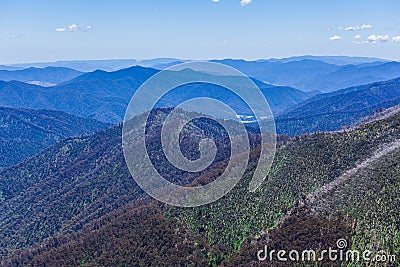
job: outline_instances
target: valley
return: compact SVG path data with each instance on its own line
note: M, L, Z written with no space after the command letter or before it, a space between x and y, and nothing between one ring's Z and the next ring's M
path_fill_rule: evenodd
M179 140L182 154L193 161L201 156L198 143L209 137L217 144L218 152L210 166L199 172L188 173L172 166L164 154L160 136L162 122L180 102L202 96L213 97L234 107L240 115L236 123L245 123L250 145L249 158L237 154L235 160L248 161L244 176L233 189L217 201L198 207L180 208L167 205L153 199L137 185L127 167L122 146L122 129L125 111L130 99L143 82L161 70L140 66L112 71L98 70L81 74L69 80L58 80L57 85L46 87L15 81L0 81L0 141L0 257L2 266L191 266L265 266L256 253L266 245L272 249L313 249L319 254L324 247L335 246L338 239L346 239L349 249L384 251L400 259L399 240L399 195L400 115L399 110L400 82L398 78L343 88L327 93L297 89L285 85L277 86L251 78L268 102L275 117L277 136L277 150L272 166L261 186L253 193L247 189L260 159L260 141L262 136L255 122L245 122L253 118L237 97L215 85L194 83L181 86L162 99L147 119L146 147L159 173L164 173L170 182L186 186L201 186L219 178L230 162L230 142L221 126L209 120L193 120L186 125ZM278 64L285 64L303 71L315 63L308 59L284 62ZM201 75L217 80L215 74L186 71L169 71L174 79L180 75ZM320 66L337 69L344 67L321 61ZM372 61L359 63L371 67L388 63ZM318 263L304 262L305 266L324 266L330 262L324 261ZM357 263L341 261L341 266L363 266ZM218 77L234 84L238 77ZM183 121L190 111L183 111L180 117ZM281 262L274 260L271 265L282 266Z

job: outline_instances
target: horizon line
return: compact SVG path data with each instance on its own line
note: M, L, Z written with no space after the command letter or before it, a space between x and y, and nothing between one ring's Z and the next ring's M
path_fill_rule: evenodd
M49 60L27 61L18 62L10 63L0 63L0 65L6 66L10 66L32 64L37 64L52 63L63 62L86 61L100 61L123 60L134 60L138 62L159 59L173 59L185 61L200 61L223 60L238 60L251 61L276 60L280 60L293 58L300 57L337 57L360 58L365 58L389 61L400 62L400 59L392 59L372 56L350 55L322 55L304 54L295 55L282 57L276 57L254 58L228 57L214 58L206 58L198 59L192 58L183 58L163 56L159 57L139 58L97 58L75 59L65 59Z

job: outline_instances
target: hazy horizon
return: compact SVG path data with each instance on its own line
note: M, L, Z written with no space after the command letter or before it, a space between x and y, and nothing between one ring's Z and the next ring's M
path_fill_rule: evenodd
M161 57L151 58L137 58L133 57L121 58L83 58L61 59L57 59L48 61L44 60L32 61L25 61L10 63L4 63L0 62L0 65L8 66L29 64L44 63L66 62L83 61L95 61L128 60L135 60L139 62L142 61L152 60L159 59L171 59L193 61L200 61L223 60L227 59L238 60L252 61L265 60L271 60L275 59L279 60L291 58L312 56L310 57L338 57L361 58L365 58L383 60L400 62L400 59L394 59L378 57L374 57L354 55L324 55L302 54L295 55L284 57L278 57L256 58L249 58L231 57L209 58L178 58L165 56Z
M247 60L290 57L294 55L344 55L381 58L393 60L400 60L400 20L398 14L400 2L395 0L388 0L383 3L370 0L360 2L342 0L330 1L279 1L241 0L163 1L162 0L118 2L111 6L103 1L92 2L72 0L67 2L41 1L13 1L5 0L0 2L0 64L14 64L30 62L44 62L94 59L127 58L144 59L165 57L198 59L239 58Z

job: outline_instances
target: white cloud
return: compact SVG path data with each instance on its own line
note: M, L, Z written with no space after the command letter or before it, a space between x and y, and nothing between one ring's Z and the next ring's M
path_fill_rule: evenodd
M366 30L373 29L373 26L369 24L364 24L359 27L361 30Z
M56 32L63 32L67 31L67 28L56 28Z
M89 25L83 28L79 27L77 24L73 24L66 27L55 28L56 32L76 32L81 30L84 31L88 31L92 29L92 26Z
M399 43L400 43L400 36L396 36L392 38L392 42Z
M339 27L339 30L351 31L366 30L373 29L373 26L369 24L363 24L359 26L351 26Z
M16 34L12 35L11 34L10 39L16 39L23 38L26 36L23 34L14 35Z
M243 6L250 4L252 1L253 0L241 0L240 5Z
M212 0L212 2L218 3L220 0Z
M389 35L372 35L368 36L366 40L361 40L361 35L356 35L353 42L357 44L374 44L380 42L380 43L384 43L389 41ZM397 37L393 37L391 41L396 42L395 39ZM400 42L400 36L398 36L398 42Z
M79 30L80 29L78 25L74 24L73 24L69 26L68 27L68 31L73 32L75 32Z
M387 42L389 40L389 36L387 35L371 35L367 38L367 42L371 43L382 42Z
M333 41L339 40L343 37L336 35L333 36L329 38L329 39Z
M355 31L360 29L358 27L348 26L343 28L345 31Z

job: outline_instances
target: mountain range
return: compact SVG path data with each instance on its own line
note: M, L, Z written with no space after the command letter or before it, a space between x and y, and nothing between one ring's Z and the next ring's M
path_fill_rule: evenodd
M1 230L0 247L4 248L15 249L32 245L56 234L75 232L86 224L122 207L135 200L148 198L132 179L125 162L121 142L122 125L118 125L83 137L70 137L52 146L35 156L23 162L0 171L0 226ZM192 136L205 136L194 121L187 130ZM167 115L166 110L159 110L150 122L153 127L157 125L154 121ZM206 121L200 124L210 132L218 133L218 129ZM213 170L220 162L227 159L223 152L217 156L217 160L209 169ZM197 143L182 143L188 152L197 150ZM183 181L184 177L179 171L175 171L171 181L178 182ZM148 147L159 154L161 144L154 140ZM161 133L154 127L148 139L153 140ZM163 161L159 159L158 164L163 167Z
M94 119L108 123L117 123L122 122L127 105L135 92L141 84L159 70L137 66L113 72L107 72L99 70L81 75L73 79L55 86L49 87L43 87L14 81L10 82L0 82L0 106L34 109L50 109L64 111L77 116ZM264 95L269 102L273 113L278 114L295 104L299 103L316 94L316 92L307 93L290 87L275 87L256 80ZM166 102L164 106L169 106L191 96L194 92L190 89L192 85L187 85L187 88L182 89L185 93L174 99L174 103ZM208 92L208 94L212 94L211 86L207 86L208 89L202 89L202 92ZM222 93L221 98L229 102L230 96ZM179 73L171 72L172 75L180 75ZM187 72L181 75L192 75ZM211 74L203 74L211 77Z
M113 71L138 65L148 67L158 68L155 66L164 66L191 61L188 59L166 58L156 58L152 59L147 59L143 60L133 59L84 60L73 60L49 62L43 62L23 63L7 65L2 65L0 69L5 69L9 70L22 69L32 67L40 68L49 67L63 67L75 69L84 72L88 72L96 70ZM315 60L340 66L352 64L355 65L368 63L381 62L381 63L391 61L386 59L367 57L339 56L318 56L306 55L304 56L296 56L277 59L277 58L254 60L257 62L261 62L265 61L272 62L278 62L285 63L293 61L298 61L306 59L311 60Z
M126 108L131 98L139 86L150 77L159 71L155 69L137 66L113 72L96 71L80 75L70 80L51 87L43 87L15 81L7 82L0 82L0 106L34 109L47 109L64 111L77 116L101 121L107 123L117 123L122 122ZM305 92L286 86L275 86L253 79L266 98L276 119L278 134L294 135L319 131L332 131L356 123L359 119L372 113L380 108L387 108L394 105L399 104L399 79L375 83L338 90L331 93ZM239 114L247 115L247 109L241 107L240 99L211 85L203 86L189 84L172 92L159 103L160 107L170 107L197 96L205 96L216 97L231 106L236 107ZM382 65L365 67L381 70ZM193 75L187 71L182 75ZM213 78L212 74L201 74ZM387 66L395 63L383 63ZM172 76L181 74L172 72ZM227 77L228 82L235 83Z
M353 86L355 86L392 79L400 77L400 63L383 59L376 58L333 56L295 56L295 57L276 59L264 59L252 61L233 59L210 60L210 62L215 62L225 64L234 67L249 76L257 79L269 84L285 86L291 87L305 91L314 91L329 92ZM172 58L157 58L146 60L125 59L105 60L84 60L18 64L0 67L0 70L6 71L3 75L0 75L0 80L16 80L26 82L28 78L30 82L41 85L51 85L66 81L73 78L70 70L65 70L65 77L61 80L60 74L48 76L49 69L42 74L40 68L49 68L54 72L62 73L62 68L74 69L81 72L92 72L97 70L110 71L116 71L134 66L148 67L162 70L174 65L190 61ZM31 72L32 77L26 77L17 74L18 72L12 73L8 73L8 71L18 71Z
M82 72L77 71L73 69L56 67L36 68L30 67L30 68L19 70L0 70L0 80L5 81L17 81L33 83L43 83L48 85L46 86L56 85L56 84L70 80L82 74Z
M89 72L97 70L112 71L116 71L121 69L128 68L133 66L138 65L146 67L153 67L157 65L163 64L167 64L173 62L178 61L178 59L170 58L156 58L154 59L143 60L129 59L122 59L100 60L75 60L67 61L45 62L32 63L14 64L10 66L3 66L6 68L26 68L33 67L37 68L54 67L60 67L71 68L83 72Z
M14 266L27 264L61 266L82 265L93 266L106 264L153 265L173 262L183 264L195 261L205 265L241 266L258 265L256 254L265 245L278 249L284 247L299 249L305 247L318 251L327 246L333 246L339 238L346 238L352 248L365 249L381 249L399 255L397 244L399 228L398 193L396 189L400 181L399 170L400 144L400 114L396 113L390 117L365 124L351 131L339 133L320 133L287 140L280 144L269 177L256 192L248 192L247 188L256 158L251 157L247 172L237 186L223 198L206 206L191 208L172 208L144 198L138 202L134 199L142 195L129 175L122 156L118 126L89 137L69 139L45 151L28 161L1 172L2 198L0 209L1 243L3 250L3 265ZM218 169L216 165L211 172L202 174L197 180L207 180L218 175ZM50 238L55 232L61 233ZM384 229L394 229L385 233Z
M400 78L397 79L360 86L347 88L330 93L320 94L310 98L305 101L290 108L276 118L277 129L279 133L293 136L295 135L320 131L332 131L337 130L343 127L350 126L355 124L364 117L377 111L378 109L387 108L400 104Z
M24 160L37 154L46 148L68 137L86 135L106 128L111 125L104 123L90 119L85 119L62 112L49 110L34 110L10 108L0 107L0 168L12 165Z
M212 61L230 65L246 73L259 88L269 103L274 116L277 133L276 153L271 168L260 187L254 192L249 192L249 185L260 159L262 137L246 104L237 95L216 84L220 82L247 90L255 90L242 84L239 76L220 76L211 72L198 72L188 68L178 71L167 71L170 79L155 84L147 94L156 94L159 85L167 86L181 79L211 80L207 85L196 82L177 87L159 100L151 112L130 117L124 124L134 126L132 145L146 141L147 153L157 172L171 183L192 187L203 185L219 178L233 158L248 163L244 175L233 189L217 201L198 207L182 208L166 205L149 197L136 183L128 169L122 145L123 120L127 106L133 95L144 82L162 69L186 61L172 58L148 60L104 60L25 64L0 67L0 266L288 266L288 262L258 260L258 252L268 247L270 251L315 249L317 256L322 256L324 248L338 248L338 239L346 243L343 252L368 250L395 256L384 266L398 266L400 262L400 194L400 82L399 63L376 58L299 56L290 58L249 61L228 59ZM242 121L224 121L233 129L244 123L251 153L231 156L231 140L240 136L229 136L226 129L210 118L197 118L189 121L179 134L179 151L190 161L201 157L201 140L212 139L216 145L215 157L209 166L198 172L185 171L172 165L164 151L162 140L162 125L172 111L177 111L179 122L186 121L191 117L201 117L201 106L197 112L174 107L185 101L199 96L217 98L233 108ZM332 261L324 260L319 262L302 262L299 266L332 266ZM338 260L337 266L363 266L365 264ZM149 100L144 97L132 109L143 110ZM143 126L142 120L146 118L145 135L134 136ZM213 114L222 118L217 109Z
M234 60L229 59L214 61L234 67L249 76L274 85L283 85L293 87L305 91L314 91L329 92L353 86L363 85L374 82L383 81L400 77L400 62L390 62L382 61L362 63L358 65L351 64L343 65L335 65L318 60L305 58L297 61L256 61Z
M340 66L348 65L353 64L351 65L371 64L389 62L390 60L383 59L379 58L366 57L346 56L321 56L306 55L302 56L296 56L285 58L275 59L259 60L261 61L280 62L285 63L293 61L308 60L315 60L324 62L330 64L332 64Z

